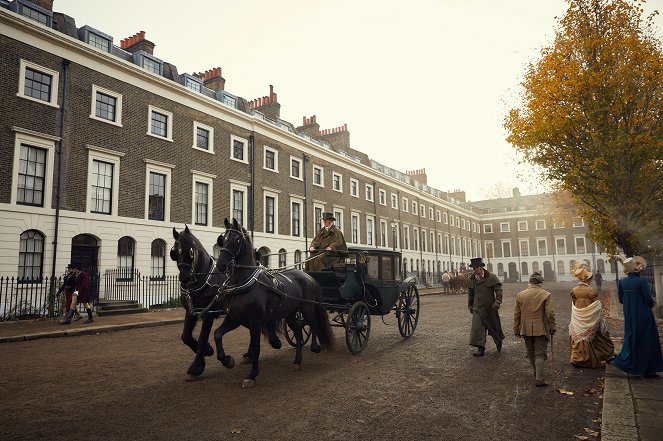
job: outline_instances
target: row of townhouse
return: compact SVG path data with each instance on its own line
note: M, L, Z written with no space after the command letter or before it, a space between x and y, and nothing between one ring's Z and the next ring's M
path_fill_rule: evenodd
M0 99L0 145L5 158L0 169L0 218L5 227L0 232L0 275L29 280L60 274L69 261L81 261L88 269L137 269L157 280L177 271L168 258L173 229L189 227L212 252L225 218L236 218L250 231L265 263L272 267L291 265L304 260L309 242L320 227L322 212L333 212L349 244L403 251L403 272L419 274L424 282L434 281L442 271L463 268L472 256L486 256L490 270L515 281L539 268L560 279L568 275L569 261L605 262L606 257L585 240L583 249L574 237L584 235L584 227L540 236L535 212L514 210L506 217L489 214L480 203L466 203L463 192L443 192L428 186L425 169L404 173L385 166L351 147L347 125L321 130L315 116L304 117L300 127L281 119L278 98L271 85L269 95L249 101L226 90L221 68L180 75L176 66L154 56L154 45L140 32L114 45L113 37L89 25L77 27L74 18L52 11L53 1L0 0L0 54L2 61ZM558 245L557 236L564 236L564 253ZM533 223L527 230L518 230L522 222ZM524 248L525 231L532 238ZM522 234L511 240L514 231Z

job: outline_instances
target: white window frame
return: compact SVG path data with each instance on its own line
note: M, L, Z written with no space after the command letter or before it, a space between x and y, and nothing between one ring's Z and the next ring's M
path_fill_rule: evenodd
M545 230L546 228L546 221L543 219L537 219L539 220L535 220L535 230ZM540 226L541 225L543 226Z
M350 235L351 243L356 244L361 244L361 233L360 214L357 212L351 212L351 228ZM354 234L354 226L356 225L357 234L356 235L356 241Z
M213 193L213 180L216 179L217 175L195 170L191 170L192 176L192 211L191 224L204 227L211 227L213 224ZM207 218L207 225L200 225L196 223L196 182L207 184L208 186L207 205L208 209Z
M113 174L111 210L110 214L93 213L96 215L105 216L118 216L119 194L119 180L121 163L121 159L126 153L111 150L91 145L86 145L88 152L87 182L86 209L86 213L92 213L91 195L92 197L93 161L96 160L106 162L113 164Z
M566 236L555 236L554 238L555 254L558 256L566 255L570 254L568 248L566 241ZM558 240L562 240L564 245L564 253L560 253L559 250L558 244Z
M368 216L367 214L366 219L366 245L371 246L375 246L376 242L375 219L373 216Z
M472 232L477 232L477 226L476 222L472 222Z
M493 227L492 223L487 223L482 225L484 234L492 234L493 232Z
M339 207L333 207L332 211L336 219L334 223L342 232L343 230L343 226L344 212L343 208Z
M247 164L249 163L248 156L248 140L235 135L230 134L230 147L229 158L234 161L242 163ZM235 141L243 142L243 159L239 159L234 157L234 147Z
M501 242L501 247L502 257L505 258L509 258L513 256L513 251L511 245L511 240L509 239L503 239L499 242ZM508 244L509 248L509 255L507 256L505 252L505 244Z
M484 254L486 258L495 258L494 243L493 241L484 241Z
M279 203L279 190L269 190L263 189L263 220L262 218L263 226L263 233L271 235L278 235L279 229L279 209L278 211ZM267 215L266 207L267 209L266 202L267 197L270 197L274 199L274 233L267 232L266 213Z
M394 209L398 209L398 195L394 193L392 193L390 194L391 200L391 208Z
M420 204L419 207L419 216L423 218L425 218L426 214L426 208L424 204Z
M359 183L358 179L350 178L350 195L353 197L359 198L359 190L358 192L359 187Z
M500 222L500 233L506 233L510 232L510 222Z
M406 213L410 212L409 211L409 202L408 198L404 197L402 197L402 211Z
M443 221L443 222L445 225L448 224L448 215L446 212L442 213Z
M61 138L15 127L11 128L15 132L11 195L10 201L12 205L17 205L18 188L18 179L20 163L20 154L21 144L26 144L46 150L46 168L44 171L44 184L43 207L38 207L20 204L23 207L39 208L41 209L45 208L50 210L52 205L52 195L54 168L55 145Z
M170 215L172 192L172 171L175 167L175 165L165 163L148 159L144 159L146 165L145 170L145 191L144 220L151 222L165 223L170 222ZM166 184L164 202L164 220L156 220L148 219L149 213L149 179L151 171L152 172L166 175Z
M232 220L233 218L233 191L243 192L242 208L243 216L244 216L243 223L245 223L248 219L248 189L250 184L239 181L230 180L229 199L229 207L228 218Z
M314 202L313 207L313 215L314 229L314 233L317 233L324 225L322 217L322 213L326 212L324 204ZM315 216L316 209L320 209L320 219L316 219L316 214Z
M380 224L379 239L380 237L379 244L382 247L387 247L389 246L388 233L392 231L387 229L387 221L383 219L380 219L379 224Z
M174 124L173 113L157 107L148 104L148 120L147 135L162 140L173 142L172 136L173 126ZM168 118L167 125L166 137L156 134L152 133L152 119L153 113L157 113L165 115Z
M289 170L290 178L298 180L303 181L303 163L302 159L291 156L290 157L290 163ZM292 163L295 162L299 164L299 176L294 176L292 173Z
M418 205L417 201L412 200L411 209L412 214L417 215L419 215Z
M436 218L436 222L441 223L442 221L442 214L440 210L436 210L436 215L435 213Z
M434 220L434 209L431 207L430 206L428 210L429 212L429 220Z
M528 231L528 221L524 220L522 221L518 221L517 224L517 230L520 231Z
M462 225L461 229L465 229L466 227L465 228L465 223L466 223L464 218L462 219L461 220L461 225Z
M342 193L343 191L342 175L340 173L336 172L332 172L332 188L334 191ZM336 182L338 182L338 188L336 188ZM338 181L335 179L338 178Z
M289 216L290 229L288 235L294 237L303 237L304 223L304 203L302 198L292 197L291 195L289 205L290 218ZM292 211L293 204L299 204L299 235L293 235L293 209Z
M555 220L557 221L553 221L553 229L560 229L565 228L565 222L563 221Z
M374 186L371 184L366 183L365 186L365 200L370 202L374 202Z
M411 240L410 230L408 225L404 225L403 228L403 248L409 250L411 249L410 244L411 246Z
M197 121L193 121L193 141L192 148L206 153L214 154L214 128L210 126L201 123ZM197 146L197 134L198 128L200 128L208 131L209 135L209 148L210 149L206 150Z
M279 163L278 159L279 155L278 156L279 151L275 149L268 146L263 146L263 169L274 173L279 173ZM267 152L270 152L274 154L274 169L266 167Z
M58 102L59 80L59 72L54 70L50 69L44 67L23 59L20 59L20 66L18 88L17 96L31 101L47 105L53 107L59 108ZM52 78L50 101L46 101L29 96L24 94L25 86L25 80L26 68L28 68L50 75Z
M587 244L586 237L583 235L574 235L574 241L575 253L578 254L587 254ZM578 251L578 239L582 240L583 244L584 252L582 252Z
M519 255L522 257L529 257L531 254L529 248L529 240L527 239L520 239L519 242ZM526 253L523 253L523 244L527 245L526 246Z
M536 241L536 248L537 256L546 256L550 254L548 254L547 245L547 238L537 238ZM540 251L540 242L543 241L543 243L545 250L545 254L541 254Z
M385 206L387 205L386 198L386 191L382 189L379 189L378 192L378 201L380 205Z
M313 185L319 187L324 188L324 168L321 166L314 164L312 166L312 175L311 180ZM315 173L316 169L320 171L320 183L316 183L315 180Z
M576 228L583 227L585 226L584 222L584 218L581 216L576 216L578 217L574 217L572 221L572 227Z
M91 109L90 118L95 120L120 127L122 127L122 94L117 93L94 84L92 86ZM96 115L96 97L97 93L101 93L112 97L116 99L116 105L115 122L107 119L101 118Z
M450 226L454 227L455 225L455 217L454 215L450 215Z
M411 239L412 237L413 250L415 251L419 251L419 249L420 243L419 245L420 239L419 232L419 228L413 226L412 229L412 234Z

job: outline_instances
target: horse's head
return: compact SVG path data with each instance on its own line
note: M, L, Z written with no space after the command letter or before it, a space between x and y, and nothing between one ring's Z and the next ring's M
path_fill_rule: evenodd
M227 218L223 221L226 228L226 232L218 236L217 240L217 244L219 248L219 257L217 261L216 267L219 272L226 272L232 268L235 264L251 265L255 265L255 258L251 252L246 252L252 250L252 243L245 229L233 218L232 224Z
M186 225L184 231L178 232L173 226L173 235L175 242L170 252L171 259L176 262L179 272L179 279L182 285L193 284L196 280L197 267L206 253L198 240L190 231Z

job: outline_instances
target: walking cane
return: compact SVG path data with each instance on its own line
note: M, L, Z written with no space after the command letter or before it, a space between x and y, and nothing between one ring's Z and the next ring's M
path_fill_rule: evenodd
M551 344L551 359L553 375L553 383L555 390L559 390L558 384L557 381L557 375L555 362L554 351L554 345L553 340L554 334L550 334Z

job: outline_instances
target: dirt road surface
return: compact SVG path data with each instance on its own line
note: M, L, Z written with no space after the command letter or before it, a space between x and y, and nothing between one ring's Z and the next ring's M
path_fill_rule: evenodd
M241 389L241 384L250 367L240 364L228 371L213 357L208 358L205 372L199 380L188 382L186 372L194 354L180 342L181 327L173 325L86 336L45 339L0 345L0 440L329 440L573 440L575 435L598 439L590 433L599 431L603 369L592 370L573 368L567 360L571 284L543 284L554 294L558 325L554 343L558 385L574 395L559 394L553 385L552 362L546 363L549 388L534 388L531 369L525 357L524 343L512 334L512 310L515 293L526 286L522 284L505 284L505 300L501 309L503 328L507 338L500 354L489 341L485 357L473 357L468 342L470 319L466 295L434 295L421 297L421 315L415 335L406 341L400 337L395 316L373 317L370 339L364 352L352 356L345 345L344 330L335 327L337 348L333 353L312 354L306 346L301 372L289 371L295 353L285 342L281 350L272 350L264 340L262 344L261 371L254 389ZM224 339L228 353L240 359L248 343L248 333L245 329L235 331Z

